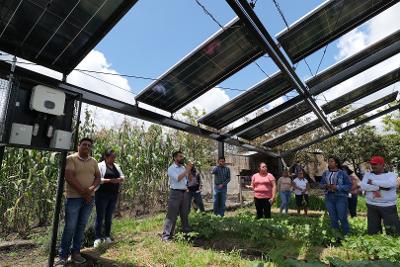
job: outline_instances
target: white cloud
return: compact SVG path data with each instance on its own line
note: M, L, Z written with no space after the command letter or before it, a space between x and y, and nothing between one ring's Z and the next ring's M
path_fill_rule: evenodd
M339 54L335 57L336 61L347 57L358 52L368 45L368 34L356 28L347 34L340 38L338 43L337 46L339 50Z
M364 30L357 28L346 34L340 38L338 43L339 55L335 56L337 60L350 56L355 53L359 51L369 45L379 40L400 29L400 21L398 17L400 13L400 4L397 4L379 14L366 23L364 27L360 27Z
M180 113L189 108L195 107L201 110L205 110L206 113L209 113L213 111L217 108L228 102L230 98L225 92L225 91L219 88L212 88L212 89L202 95L184 107L177 112Z

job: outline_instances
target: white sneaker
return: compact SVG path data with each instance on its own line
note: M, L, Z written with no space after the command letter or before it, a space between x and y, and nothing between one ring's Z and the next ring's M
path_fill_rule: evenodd
M104 242L107 244L111 244L113 242L110 237L106 237Z
M96 239L94 242L94 248L97 248L101 245L102 241L101 239Z

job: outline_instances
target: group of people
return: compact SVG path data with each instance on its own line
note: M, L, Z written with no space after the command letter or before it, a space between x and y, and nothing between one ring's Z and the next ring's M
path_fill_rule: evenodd
M111 243L111 226L113 213L117 202L120 186L124 179L124 175L121 169L115 162L115 155L114 151L109 149L105 151L99 163L91 156L91 152L93 141L88 138L84 138L79 141L77 152L67 157L65 171L65 210L64 227L61 240L59 255L58 259L55 264L57 266L62 266L66 265L69 255L71 261L81 264L87 260L81 256L80 251L84 237L85 229L94 205L96 207L95 236L94 247L98 247L102 242L107 243Z
M59 255L56 265L65 265L69 256L76 263L83 263L87 260L79 254L85 231L93 206L96 206L95 236L94 247L98 247L102 243L111 243L111 230L112 216L116 205L121 184L125 179L122 170L115 162L116 155L113 150L106 150L99 163L91 155L93 141L87 137L79 140L78 151L67 157L65 172L65 223L61 240ZM348 212L352 217L356 216L357 197L362 191L366 193L368 234L382 233L382 220L387 234L394 235L400 235L400 224L396 204L397 176L392 172L386 172L384 166L384 157L374 156L369 161L373 171L365 173L361 183L348 166L342 166L338 158L329 156L328 163L328 169L323 174L319 186L325 193L325 205L330 218L332 228L339 229L345 234L349 234ZM204 211L204 206L201 195L201 180L200 173L191 161L185 162L184 152L176 151L173 155L173 163L168 169L168 173L170 190L162 236L162 240L167 242L172 240L178 215L180 216L183 232L187 234L190 230L188 217L193 199L199 211ZM295 195L298 214L303 208L306 216L309 198L308 194L310 187L302 168L297 168L294 174L290 175L288 170L284 170L281 177L277 180L268 170L267 164L263 162L259 164L259 172L252 176L251 183L248 187L254 191L254 201L258 218L271 218L271 208L276 199L276 194L279 193L281 201L280 212L287 214L292 191ZM214 214L224 216L228 184L231 179L230 169L225 166L225 157L219 157L217 166L213 168L211 172L214 176L213 200L214 204Z
M328 158L328 169L323 174L318 187L325 192L325 204L331 223L331 227L335 229L341 230L344 235L348 234L350 230L348 219L348 213L352 217L357 216L357 203L358 195L365 191L367 207L367 212L368 234L373 234L382 233L382 220L384 225L386 233L392 235L400 235L400 224L396 204L397 196L396 192L397 188L397 177L395 173L385 171L385 165L384 158L380 156L373 156L369 162L373 171L365 173L361 182L351 169L347 166L342 166L340 160L333 156ZM251 185L246 187L253 189L254 193L254 200L257 213L257 218L271 218L271 207L275 200L276 192L279 192L281 201L280 208L280 212L288 213L289 202L291 198L291 192L294 191L298 214L303 209L306 216L309 199L308 193L310 186L303 169L299 168L293 173L294 179L289 174L289 170L284 170L277 182L272 174L268 172L266 163L260 163L259 168L259 172L252 176Z

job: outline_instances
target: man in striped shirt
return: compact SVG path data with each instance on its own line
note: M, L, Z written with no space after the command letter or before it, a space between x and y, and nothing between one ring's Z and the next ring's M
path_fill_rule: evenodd
M225 166L225 158L223 157L219 157L218 162L218 166L214 167L213 171L212 169L212 175L213 173L215 177L214 180L214 214L217 215L224 216L226 198L227 194L227 186L230 181L231 177L229 168Z

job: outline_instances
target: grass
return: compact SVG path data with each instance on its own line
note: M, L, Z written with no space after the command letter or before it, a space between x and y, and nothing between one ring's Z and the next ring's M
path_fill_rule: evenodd
M192 229L191 238L185 238L181 233L177 234L174 242L166 243L161 241L160 236L163 226L165 214L161 214L151 217L141 219L125 218L113 221L113 237L117 241L108 247L103 246L95 250L86 248L85 253L94 254L97 262L95 266L255 266L388 266L397 266L400 261L400 239L387 236L366 236L366 218L362 216L350 220L351 230L350 236L337 243L337 238L342 236L331 229L326 215L320 211L312 211L310 216L306 217L296 215L292 209L289 216L278 214L274 208L273 219L255 220L255 209L251 207L227 213L224 218L218 217L208 213L204 214L191 213L190 220ZM45 264L46 253L44 249L47 235L36 234L35 238L41 245L34 251L28 251L10 252L6 255L0 253L1 266L23 266L35 257L33 266L41 266L39 259ZM178 221L177 229L181 228ZM384 259L388 261L378 261Z
M178 233L174 242L168 243L162 242L159 235L163 226L164 214L140 220L124 219L114 221L113 232L114 238L119 241L101 251L101 257L123 266L303 266L302 264L321 266L327 266L330 262L344 260L345 262L351 261L370 260L370 256L365 252L350 247L336 246L336 234L328 230L326 217L320 211L319 216L307 217L293 215L289 216L273 214L274 219L266 220L255 220L252 207L234 212L229 212L226 217L222 218L209 214L192 214L190 219L193 230L194 240L188 240ZM366 230L365 218L356 218L351 220L353 236L363 236Z

